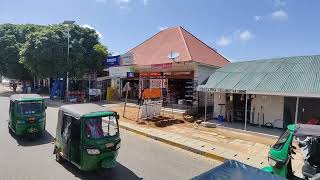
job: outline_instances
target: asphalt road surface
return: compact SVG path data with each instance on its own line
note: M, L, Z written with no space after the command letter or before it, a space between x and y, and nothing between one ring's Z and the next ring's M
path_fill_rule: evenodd
M7 179L13 180L20 179L26 180L31 179L57 179L61 180L68 179L102 179L102 175L97 172L81 172L74 166L68 163L62 165L56 162L53 153L53 146L52 142L55 135L55 130L57 119L57 115L58 107L48 107L47 112L47 124L46 131L42 137L38 139L26 138L21 138L15 137L9 134L7 126L9 101L9 93L0 88L0 180ZM188 179L212 168L219 164L218 162L156 141L121 129L122 146L118 158L118 164L105 179L119 179L123 180L140 179L156 180L159 179L165 180L178 179Z

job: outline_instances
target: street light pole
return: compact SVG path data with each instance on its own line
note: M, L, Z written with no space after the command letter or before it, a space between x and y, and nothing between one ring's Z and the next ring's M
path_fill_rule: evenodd
M68 45L67 46L67 62L69 62L70 50L70 28L68 27L67 31L68 35L67 40ZM67 75L66 82L67 80L66 85L66 90L67 94L69 91L69 73L67 70ZM63 24L70 25L75 23L75 21L73 21L67 20L69 21L64 21Z
M69 62L69 58L70 48L70 30L68 27L67 32L68 30L68 35L67 39L68 43L67 50L67 62ZM66 88L67 94L69 91L69 72L67 71Z

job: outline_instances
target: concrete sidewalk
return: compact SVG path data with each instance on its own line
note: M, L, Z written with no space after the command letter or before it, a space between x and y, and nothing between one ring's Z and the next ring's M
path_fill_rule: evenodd
M185 134L181 133L170 132L170 130L166 130L167 127L163 129L156 128L145 125L139 125L135 123L131 122L124 121L120 121L120 127L130 131L159 141L176 147L202 155L206 157L220 161L224 161L226 159L233 159L258 168L262 168L266 166L269 166L268 161L268 152L270 148L269 145L261 143L243 140L239 139L242 137L231 139L221 135L213 133L207 133L206 131L207 135L203 135L203 131L194 129L194 132L189 136ZM302 177L301 170L303 163L302 156L297 148L297 153L294 157L293 163L293 168L296 176ZM189 133L191 132L191 130L181 129L180 132Z

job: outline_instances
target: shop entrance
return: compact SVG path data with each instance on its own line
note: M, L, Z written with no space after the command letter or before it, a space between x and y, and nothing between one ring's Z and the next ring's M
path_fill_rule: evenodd
M312 124L320 124L320 110L319 112L318 108L320 105L320 98L299 98L298 115L297 122L300 123L307 124L305 123ZM283 117L285 125L295 123L295 119L296 103L297 98L295 97L285 97L284 100L284 117Z
M244 94L227 94L226 97L226 120L230 122L240 122L244 123L245 121L245 113L247 113L247 123L250 123L250 114L251 104L251 100L252 99L248 98L247 105L247 112L245 112L246 95Z
M192 106L195 97L194 90L193 79L168 79L168 88L171 99L175 104L183 105Z
M122 90L128 81L130 84L131 91L128 92L128 99L132 99L137 100L139 96L139 80L137 79L123 79L122 82L122 87L121 91ZM124 92L126 91L122 92L122 98L125 98L126 96L126 92Z

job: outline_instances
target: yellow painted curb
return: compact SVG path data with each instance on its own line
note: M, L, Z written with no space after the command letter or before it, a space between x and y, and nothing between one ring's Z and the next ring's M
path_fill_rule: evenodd
M129 127L124 126L120 124L119 123L120 128L122 128L140 135L151 138L152 139L165 143L169 145L189 151L206 157L212 159L217 160L222 162L226 159L224 157L211 153L206 152L201 150L196 149L182 144L178 143L162 138L145 133Z

